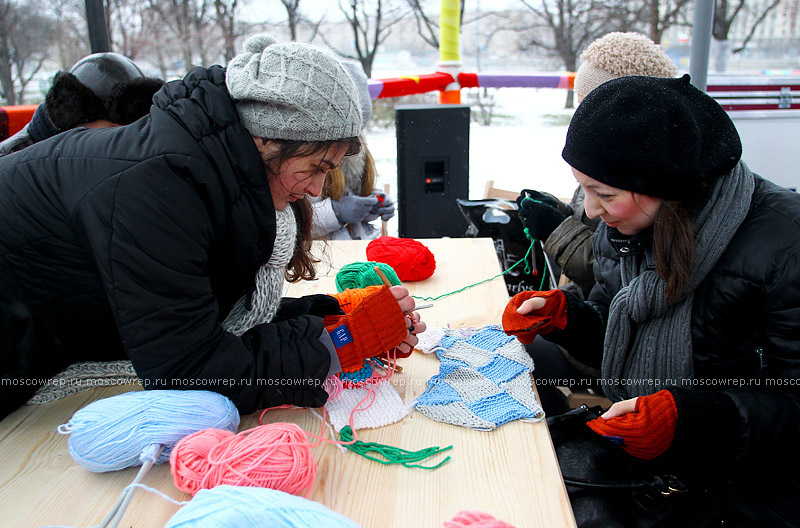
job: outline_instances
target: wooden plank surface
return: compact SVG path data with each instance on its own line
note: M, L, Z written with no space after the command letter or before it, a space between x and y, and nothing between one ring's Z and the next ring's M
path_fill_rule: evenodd
M368 528L439 527L461 510L482 510L519 528L574 526L574 520L545 423L510 422L488 433L436 422L414 411L397 424L359 432L360 439L415 450L433 446L454 446L432 463L449 454L453 459L435 471L380 464L325 443L312 450L318 466L317 481L309 496ZM95 475L78 466L68 454L67 437L57 434L57 426L68 421L73 412L94 400L139 387L129 385L96 389L44 405L22 407L0 423L0 508L3 526L32 527L48 525L87 526L97 524L136 475L137 468ZM414 295L434 297L496 275L500 271L491 239L424 239L438 261L435 275L424 282L404 284ZM502 277L435 302L435 306L421 312L428 326L461 328L498 324L508 298ZM315 246L325 260L318 265L321 279L291 285L289 296L335 292L334 276L342 264L366 260L364 241L339 241ZM390 380L408 404L425 390L425 382L439 371L436 356L416 353L401 362L405 370ZM120 526L162 527L178 507L152 494L138 490ZM264 422L290 421L318 435L321 422L308 410L273 410L264 415ZM154 467L142 482L180 501L191 498L174 487L167 465ZM242 430L258 425L258 414L242 417Z

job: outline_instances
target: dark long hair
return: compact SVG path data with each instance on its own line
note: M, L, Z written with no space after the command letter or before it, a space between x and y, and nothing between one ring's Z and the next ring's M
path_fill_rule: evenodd
M320 261L314 258L311 252L312 246L312 238L311 233L313 213L311 204L307 196L302 199L290 203L294 213L297 225L297 236L294 252L286 270L286 281L295 282L304 279L309 280L315 278L316 274L315 264ZM278 145L279 149L276 155L270 159L270 163L266 164L269 179L275 176L270 170L270 166L279 167L288 159L313 155L325 151L337 145L343 145L347 147L346 156L357 154L361 149L361 142L358 136L339 140L322 141L271 140L266 138L261 139L265 141L272 141Z
M656 272L666 283L665 294L670 305L679 300L681 294L688 284L694 264L695 256L695 236L694 227L685 204L679 201L664 201L655 217L653 236L653 243L656 265Z

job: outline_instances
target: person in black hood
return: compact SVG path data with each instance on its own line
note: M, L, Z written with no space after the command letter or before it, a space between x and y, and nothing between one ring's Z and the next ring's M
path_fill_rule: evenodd
M285 280L311 279L315 273L311 252L311 208L307 195L318 195L328 172L359 149L360 107L353 83L336 57L324 49L302 43L277 43L270 37L257 34L227 66L195 67L182 79L168 83L156 93L148 116L125 127L71 130L0 159L0 383L2 416L15 409L48 377L75 362L129 358L145 389L169 388L214 390L230 397L243 414L278 405L321 406L329 396L321 385L327 376L395 346L404 354L418 341L414 334L425 330L405 287L382 288L358 314L343 315L336 298L324 295L282 300ZM389 335L396 341L387 344L378 338ZM330 337L350 337L348 343Z
M591 92L578 107L570 124L562 154L585 192L585 214L602 220L594 236L596 284L585 302L568 292L526 292L511 300L506 310L507 330L531 340L534 333L565 347L581 361L600 369L603 392L614 403L604 415L588 423L592 430L620 446L625 455L649 461L649 468L686 479L692 488L709 490L706 498L695 512L684 511L678 526L796 526L799 518L796 446L800 440L800 195L753 174L741 159L742 146L734 123L716 101L690 84L689 75L676 79L631 76L608 81Z
M80 126L92 128L127 125L146 115L149 111L154 93L163 86L164 82L157 78L146 77L133 61L123 55L111 52L90 54L76 63L69 72L61 71L57 73L43 103L36 110L30 122L18 132L0 143L0 157L15 152L62 132Z

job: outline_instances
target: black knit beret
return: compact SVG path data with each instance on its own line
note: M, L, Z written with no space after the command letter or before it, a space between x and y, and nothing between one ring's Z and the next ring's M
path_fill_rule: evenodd
M673 79L639 76L628 76L611 80L592 90L576 110L569 126L562 157L572 167L594 179L611 186L669 200L682 200L692 198L716 179L730 171L739 161L742 151L739 135L731 119L716 101L690 84L689 75Z

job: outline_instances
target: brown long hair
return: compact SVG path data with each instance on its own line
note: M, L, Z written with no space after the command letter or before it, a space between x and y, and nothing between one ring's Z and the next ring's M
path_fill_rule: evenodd
M321 198L330 198L334 200L339 200L344 196L346 189L345 177L343 169L339 166L329 172L321 193ZM376 170L374 159L366 144L361 137L362 144L362 148L365 158L365 166L360 189L359 190L359 196L370 196L375 186Z
M313 211L308 196L290 203L294 213L297 225L297 236L294 252L287 267L286 278L287 282L295 282L304 279L309 280L315 278L316 270L314 264L320 261L311 255L312 241L311 231L312 225ZM271 140L263 137L262 140L274 142L278 147L277 153L270 158L270 163L265 164L269 179L274 176L269 167L279 167L287 160L291 158L307 156L326 151L335 145L345 145L347 149L345 156L357 154L362 149L359 137L352 137L339 140L325 141L311 141Z
M672 304L679 300L681 294L688 284L695 260L695 237L694 226L690 219L686 205L679 201L664 201L656 215L654 223L653 242L657 273L666 283L665 292L668 302Z

